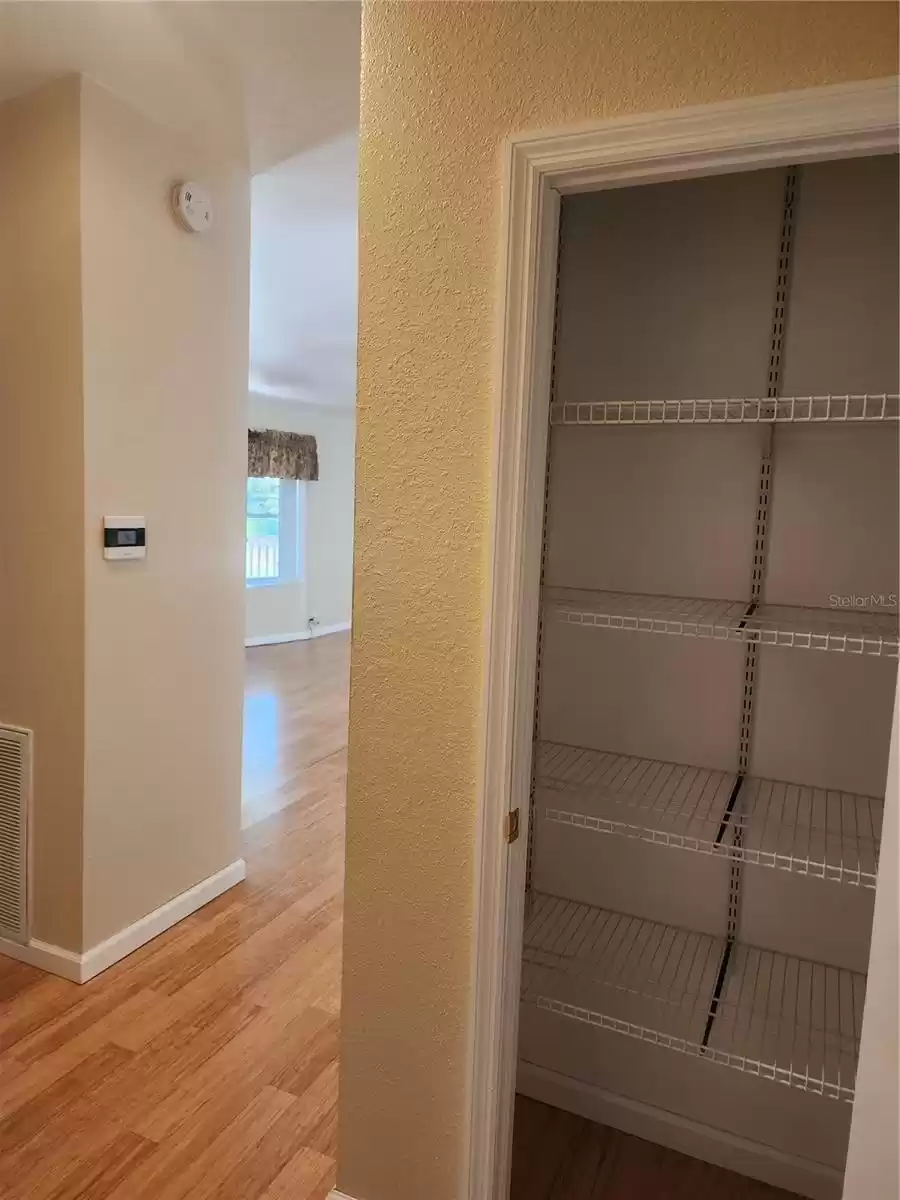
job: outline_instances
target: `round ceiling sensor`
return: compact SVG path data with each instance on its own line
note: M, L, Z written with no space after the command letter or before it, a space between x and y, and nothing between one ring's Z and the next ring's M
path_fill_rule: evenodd
M184 182L173 187L172 199L173 213L180 224L190 232L203 232L211 227L212 219L211 201L207 190L203 185L193 182Z

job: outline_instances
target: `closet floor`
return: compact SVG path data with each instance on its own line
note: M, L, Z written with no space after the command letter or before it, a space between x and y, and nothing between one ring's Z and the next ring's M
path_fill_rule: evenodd
M512 1178L510 1200L797 1200L792 1194L519 1095L515 1103Z

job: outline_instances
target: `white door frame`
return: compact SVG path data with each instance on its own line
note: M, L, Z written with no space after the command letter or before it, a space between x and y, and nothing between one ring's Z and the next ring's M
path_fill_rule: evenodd
M503 1200L507 1196L515 1083L538 620L540 567L560 194L897 150L899 82L894 77L589 123L562 131L512 137L505 147L499 393L493 471L494 497L490 602L487 623L482 786L478 809L475 947L468 1138L461 1194L472 1200ZM507 845L507 814L519 808L520 837Z

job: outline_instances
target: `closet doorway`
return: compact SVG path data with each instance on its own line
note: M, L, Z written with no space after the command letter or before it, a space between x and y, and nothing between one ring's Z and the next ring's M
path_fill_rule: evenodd
M862 1151L885 1119L885 1050L897 1029L881 1016L896 993L896 738L889 766L898 659L898 198L896 81L879 81L600 124L588 132L514 142L509 153L508 261L482 836L470 1190L473 1200L509 1196L514 1094L520 1093L518 1171L530 1198L564 1197L558 1173L541 1193L536 1168L552 1159L535 1101L793 1193L826 1200L850 1195L893 1196L891 1138L884 1134L884 1159ZM596 1137L579 1187L604 1197Z

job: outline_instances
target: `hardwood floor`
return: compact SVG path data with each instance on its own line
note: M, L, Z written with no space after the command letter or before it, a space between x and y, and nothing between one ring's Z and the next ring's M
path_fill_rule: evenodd
M303 798L308 792L339 783L345 777L349 687L349 634L336 634L312 640L248 649L245 687L243 792L245 827Z
M324 1200L334 1181L340 969L348 640L344 634L315 641L248 650L247 705L248 814L253 821L244 831L248 880L81 988L0 956L0 1196L5 1200Z
M797 1200L791 1194L543 1104L517 1094L515 1110L511 1200Z

